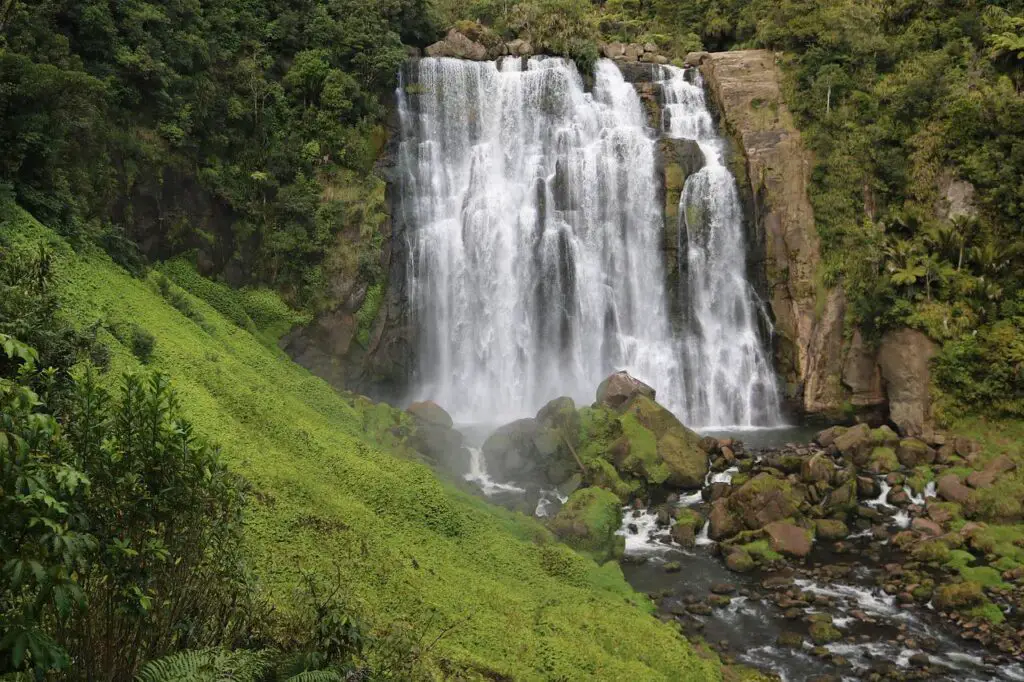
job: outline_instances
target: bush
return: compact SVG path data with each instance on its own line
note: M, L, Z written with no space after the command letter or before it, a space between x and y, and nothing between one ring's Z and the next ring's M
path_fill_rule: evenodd
M149 364L156 345L156 339L152 334L142 327L135 325L132 330L131 343L131 348L133 353L139 361L145 364Z

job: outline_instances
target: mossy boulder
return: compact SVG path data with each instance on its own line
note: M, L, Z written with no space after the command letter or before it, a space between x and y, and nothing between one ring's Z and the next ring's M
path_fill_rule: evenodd
M859 424L848 429L834 439L833 444L837 450L845 456L857 459L860 454L869 450L873 443L871 431L870 427L866 424Z
M815 521L816 536L824 540L835 540L844 538L849 535L849 528L842 520L828 519L819 519Z
M774 477L766 473L761 473L751 479L727 498L730 511L734 513L746 528L752 530L761 528L770 523L795 516L800 506L803 497L787 480Z
M801 461L800 472L802 480L807 483L830 482L835 472L835 466L830 457L821 452Z
M920 465L933 463L936 456L934 452L927 444L920 440L915 438L907 438L900 441L896 449L897 458L902 465L908 468L914 468Z
M589 487L576 490L549 523L549 527L556 536L572 547L591 556L599 562L622 556L624 537L615 534L621 524L621 506L619 498L610 491L595 487Z
M414 418L419 423L424 423L433 425L448 429L453 427L453 421L450 415L439 405L432 401L422 401L413 403L406 409Z
M696 536L704 522L704 518L700 514L693 510L688 508L683 508L679 512L670 533L674 541L684 547L692 547L695 543Z
M887 425L883 425L871 430L871 440L875 446L894 447L900 442L900 436Z
M819 619L812 622L809 628L809 633L813 642L819 645L823 645L835 642L842 638L842 634L833 624L830 617L826 616L827 620L823 619Z
M889 447L882 446L873 448L870 453L867 465L868 470L876 474L883 474L895 471L900 468L900 463L894 450Z
M624 433L630 441L630 453L640 464L640 472L650 485L664 485L680 488L696 488L702 485L709 469L708 454L700 447L701 437L686 427L668 410L645 395L636 395L624 408L620 418Z
M726 558L726 565L729 570L740 573L744 573L753 570L755 566L755 562L752 556L746 550L736 547L731 549Z

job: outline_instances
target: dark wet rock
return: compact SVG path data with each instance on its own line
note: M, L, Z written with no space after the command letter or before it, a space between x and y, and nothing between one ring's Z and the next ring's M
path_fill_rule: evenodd
M715 594L720 594L725 595L732 594L736 592L736 588L733 584L729 583L717 583L711 586L711 592Z
M720 482L715 482L703 488L702 493L702 498L707 502L713 502L726 496L727 496L732 487L729 483L718 481Z
M722 540L734 535L743 529L742 522L737 515L730 510L728 503L728 499L720 499L713 503L709 519L709 537L714 540Z
M827 483L831 481L835 471L835 466L831 459L822 453L819 453L807 459L802 460L801 469L801 477L804 482L811 483L822 482Z
M779 635L776 644L781 647L799 649L803 647L804 638L801 634L793 632L784 632Z
M825 448L833 445L837 438L843 434L848 430L847 427L841 426L833 426L818 433L815 440L818 444Z
M873 444L871 436L871 428L866 424L860 424L848 429L840 435L834 440L833 444L840 453L847 457L856 458L867 451Z
M901 487L899 487L892 490L887 497L887 504L897 507L907 507L911 502L909 494L906 490Z
M878 483L873 476L859 476L856 478L857 484L857 489L858 497L862 499L875 499L880 493L880 488Z
M681 571L682 567L680 563L675 561L667 562L664 566L664 571L667 573L676 573Z
M731 602L731 597L719 594L714 594L709 596L707 601L712 607L721 608L728 606Z
M842 634L833 624L830 616L824 615L824 618L819 619L812 622L809 628L809 633L812 639L816 644L823 645L837 641L842 638Z

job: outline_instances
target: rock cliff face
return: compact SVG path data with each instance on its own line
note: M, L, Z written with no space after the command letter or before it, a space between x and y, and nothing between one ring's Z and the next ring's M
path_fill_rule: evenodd
M814 413L836 410L843 402L842 362L844 299L841 291L826 292L816 284L820 257L818 237L807 192L813 160L794 125L779 88L780 77L772 52L756 50L692 55L688 61L699 63L726 130L743 150L743 168L734 168L740 183L749 185L753 207L754 241L762 243L770 302L776 325L776 363L786 384L787 396L801 409Z

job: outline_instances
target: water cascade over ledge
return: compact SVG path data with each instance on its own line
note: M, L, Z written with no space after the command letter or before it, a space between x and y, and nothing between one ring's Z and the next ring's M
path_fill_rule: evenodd
M680 200L678 229L681 276L686 323L683 342L684 396L682 419L685 423L715 428L770 426L781 424L780 398L773 368L759 329L759 320L770 327L768 316L755 304L759 300L748 279L742 208L735 179L723 162L724 142L715 131L698 71L691 71L695 82L688 81L686 72L670 65L660 67L664 107L663 132L670 138L695 140L704 157L704 166L686 180Z
M662 253L662 219L656 169L656 131L649 127L637 93L610 60L596 64L593 92L587 92L573 64L557 58L505 59L495 63L429 58L410 63L398 91L401 130L398 209L410 232L409 290L419 342L417 392L444 405L458 421L500 421L531 413L552 398L563 394L589 404L595 387L610 371L625 369L658 389L658 399L693 427L776 425L780 421L773 373L758 336L752 290L746 280L742 224L735 182L721 163L720 147L698 85L687 82L681 69L660 69L667 107L665 134L698 140L707 165L688 180L684 193L688 215L703 212L702 228L688 218L689 261L686 338L673 338Z

